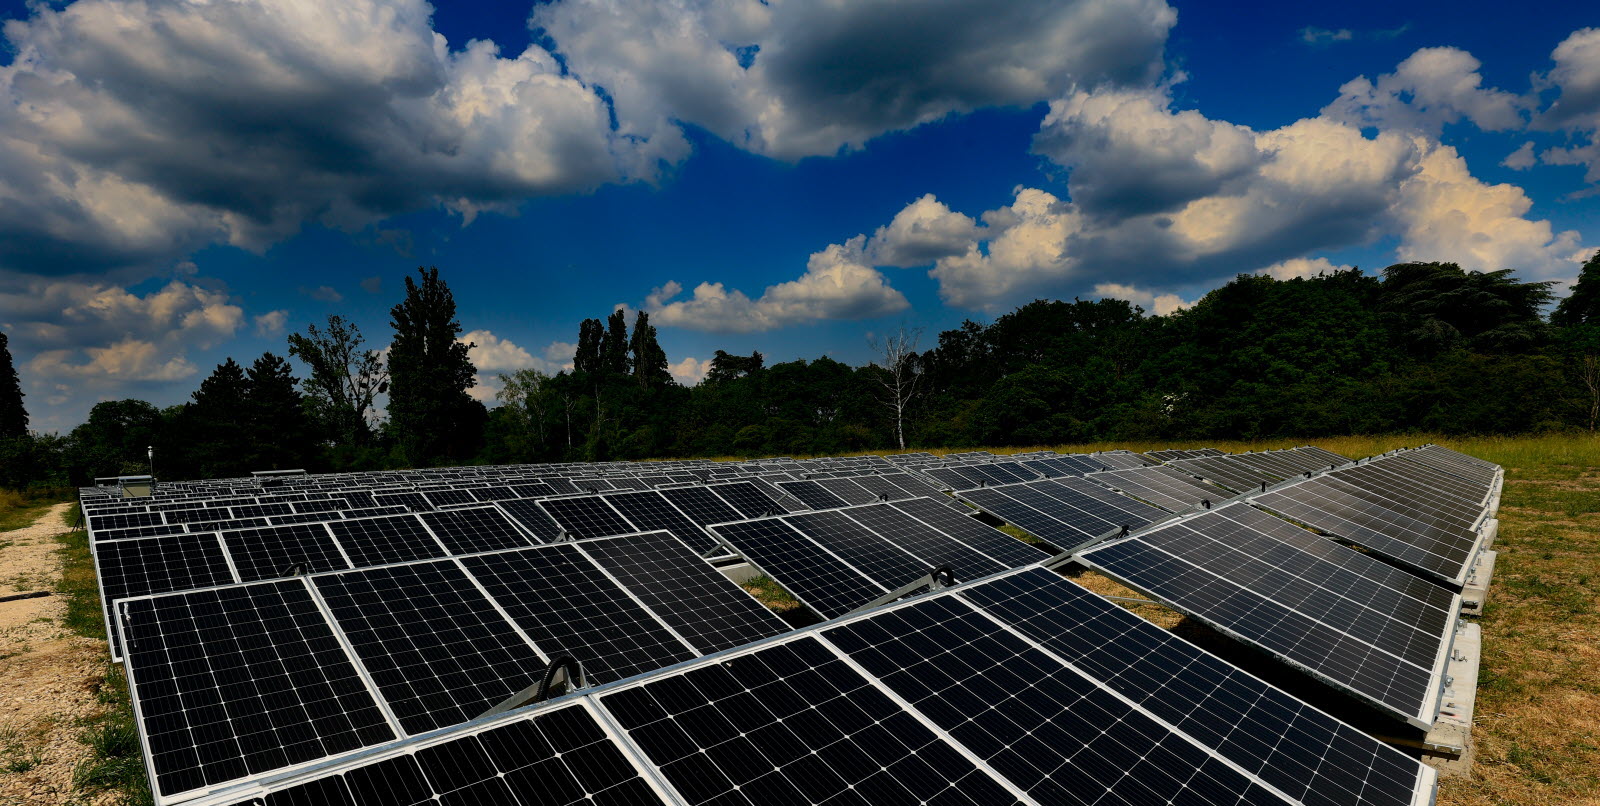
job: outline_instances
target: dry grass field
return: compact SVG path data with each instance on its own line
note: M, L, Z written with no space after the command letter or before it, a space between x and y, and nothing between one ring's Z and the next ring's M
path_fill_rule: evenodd
M1499 559L1488 605L1482 618L1484 645L1476 719L1477 763L1470 778L1444 778L1438 802L1455 806L1578 804L1600 806L1600 544L1600 437L1557 437L1452 439L1410 437L1316 439L1315 444L1354 458L1431 441L1504 465L1507 473L1500 513ZM54 722L73 738L45 743L23 725L5 725L3 754L17 762L0 765L0 804L148 802L119 673L106 662L91 565L82 532L61 534L54 561L30 563L29 572L50 571L61 605L39 613L30 628L77 638L93 656L70 673L74 684L60 689ZM1304 441L1282 440L1266 442L1148 443L1045 446L1062 452L1212 446L1231 451L1287 447ZM0 679L18 673L36 648L20 638L0 660ZM759 597L780 612L793 609L782 590L768 582L754 586ZM31 542L0 533L0 562ZM1163 626L1178 626L1177 616L1156 607L1135 609ZM51 791L39 782L47 770L63 770L53 777L72 791ZM1110 593L1110 581L1083 576L1080 581ZM13 514L8 529L32 519L0 508L0 515ZM807 621L803 613L789 612L791 624Z

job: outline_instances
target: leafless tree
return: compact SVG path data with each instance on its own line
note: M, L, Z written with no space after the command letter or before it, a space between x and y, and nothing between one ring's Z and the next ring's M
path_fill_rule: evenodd
M909 327L903 323L894 332L881 337L871 336L868 341L877 359L873 363L882 370L878 378L882 388L879 399L890 411L894 419L897 444L900 450L905 451L904 423L906 411L919 392L922 377L918 359L918 346L923 329Z
M1587 410L1588 427L1591 432L1595 431L1600 420L1600 355L1590 353L1579 356L1578 373L1588 393Z

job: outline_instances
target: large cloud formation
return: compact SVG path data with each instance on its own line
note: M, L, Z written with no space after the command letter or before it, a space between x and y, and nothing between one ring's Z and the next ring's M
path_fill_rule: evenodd
M81 0L59 9L38 4L29 19L7 22L4 33L16 57L0 74L0 267L41 275L90 272L168 261L210 242L257 249L312 222L351 228L403 211L440 205L466 214L513 205L525 197L581 191L605 182L653 178L662 162L681 159L687 146L674 129L643 139L615 131L599 93L562 71L554 56L536 45L509 59L481 40L453 52L431 26L431 7L421 0L352 0L336 3L300 3L283 0L213 3L194 0Z
M536 7L531 22L550 35L577 77L606 88L627 133L651 137L681 121L700 126L742 148L784 159L833 154L843 147L859 146L878 135L984 107L1002 105L1027 106L1060 95L1072 87L1148 83L1162 73L1164 44L1177 15L1163 0L1030 0L997 4L975 0L935 0L910 9L900 2L764 2L754 0L568 0Z

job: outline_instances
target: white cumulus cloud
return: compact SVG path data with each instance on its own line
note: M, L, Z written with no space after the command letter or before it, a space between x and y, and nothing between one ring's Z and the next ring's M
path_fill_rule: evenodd
M1299 257L1278 262L1256 270L1257 274L1268 275L1280 280L1299 278L1314 277L1320 274L1330 274L1351 269L1352 266L1333 263L1325 257L1309 258Z

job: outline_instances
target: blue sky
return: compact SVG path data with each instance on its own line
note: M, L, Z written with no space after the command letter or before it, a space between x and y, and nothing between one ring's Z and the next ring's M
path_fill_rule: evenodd
M359 0L319 9L266 0L228 4L80 0L60 5L7 4L0 126L0 312L38 430L71 429L96 401L133 396L166 406L183 400L218 361L284 351L284 334L340 312L383 347L406 272L436 264L452 287L490 400L497 372L530 366L554 372L569 360L578 322L622 306L650 311L677 375L692 384L714 350L868 361L867 335L905 323L926 329L925 344L966 317L985 321L1035 297L1119 296L1161 313L1182 307L1238 273L1302 274L1350 264L1373 270L1403 259L1453 260L1471 269L1514 268L1525 278L1567 281L1600 243L1600 14L1576 2L1521 14L1500 4L1207 4L1142 0L992 4L960 0L823 4L623 0L429 7L418 0Z

